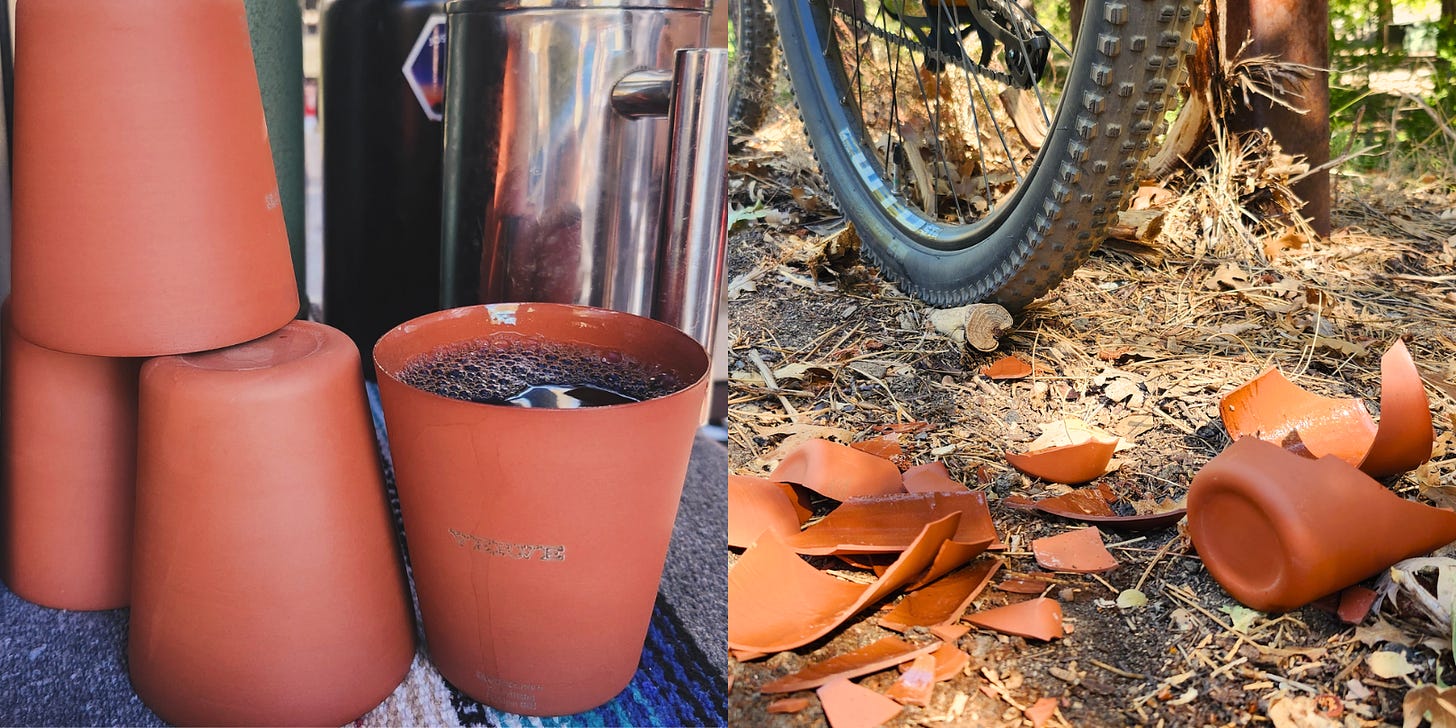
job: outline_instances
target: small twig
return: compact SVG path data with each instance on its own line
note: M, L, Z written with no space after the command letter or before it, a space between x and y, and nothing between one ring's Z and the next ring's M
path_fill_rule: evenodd
M1111 593L1120 595L1121 591L1115 587L1109 582L1098 574L1094 573L1087 574L1105 586Z
M1155 553L1142 574L1133 587L1134 590L1141 591L1142 587L1154 568L1168 551L1172 545L1178 539L1171 539Z
M1233 632L1232 626L1222 621L1210 611L1196 602L1194 598L1184 595L1178 591L1177 587L1169 585L1164 587L1164 593L1182 602L1200 612L1209 619L1221 627L1224 631Z
M1132 544L1147 540L1147 536L1141 536L1116 543L1106 545L1106 548L1110 549L1115 548L1122 548Z
M1146 674L1134 673L1100 661L1096 659L1090 659L1089 662L1093 665L1106 671L1122 677L1139 680L1147 679Z
M1210 680L1230 671L1235 667L1243 664L1248 661L1248 657L1240 657L1239 659L1229 662L1223 666L1211 672L1208 677Z
M763 378L768 389L773 393L789 415L797 415L798 413L796 409L781 392L776 379L759 352L756 348L749 350L748 356Z

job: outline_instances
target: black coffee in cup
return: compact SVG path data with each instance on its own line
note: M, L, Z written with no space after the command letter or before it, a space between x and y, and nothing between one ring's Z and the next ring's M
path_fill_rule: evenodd
M403 383L441 396L479 403L541 408L576 408L631 403L671 394L683 386L673 375L638 361L616 350L512 335L497 335L423 354L407 364L399 376Z

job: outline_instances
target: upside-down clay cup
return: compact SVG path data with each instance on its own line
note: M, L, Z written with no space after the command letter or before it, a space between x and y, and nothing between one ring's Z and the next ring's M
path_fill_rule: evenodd
M112 609L127 606L129 593L136 452L137 378L141 361L68 354L37 346L20 337L10 325L8 310L0 309L3 344L0 396L3 424L3 474L0 479L0 576L16 595L46 607L76 610Z
M243 4L238 0L23 0L17 6L14 153L13 314L16 330L33 343L61 351L103 356L148 356L208 350L252 340L284 326L300 309Z
M1255 437L1245 436L1208 462L1194 477L1187 496L1188 533L1205 566L1218 583L1243 604L1262 611L1281 612L1297 608L1359 582L1404 559L1424 554L1456 539L1456 513L1401 498L1352 465L1330 454L1313 461Z
M184 725L344 725L375 707L401 683L414 656L414 635L406 585L389 512L356 347L344 333L319 324L294 320L278 332L245 344L211 352L152 359L141 372L134 578L128 651L131 682L143 702L167 722Z
M666 324L624 313L571 305L523 303L467 307L429 314L396 327L382 336L374 351L413 572L430 656L444 677L475 700L522 715L564 715L589 709L609 701L631 681L642 651L707 385L708 357L690 336ZM671 374L682 387L664 396L633 403L574 409L533 409L449 399L406 385L399 376L413 360L465 342L490 341L492 337L527 337L613 350Z

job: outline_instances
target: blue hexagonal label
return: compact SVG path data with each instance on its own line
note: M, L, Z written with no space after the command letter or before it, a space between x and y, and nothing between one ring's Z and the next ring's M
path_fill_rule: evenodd
M447 42L446 16L442 14L432 14L424 25L402 68L402 72L427 117L438 122L443 119L444 88Z

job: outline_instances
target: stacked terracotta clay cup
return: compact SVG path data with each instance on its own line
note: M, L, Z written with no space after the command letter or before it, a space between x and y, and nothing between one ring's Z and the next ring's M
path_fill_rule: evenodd
M298 300L242 0L20 0L16 12L14 286L4 325L3 572L8 587L43 607L102 610L130 605L129 670L139 697L163 719L182 724L344 724L373 708L403 680L414 654L414 630L364 394L359 352L347 337L328 327L294 320Z

